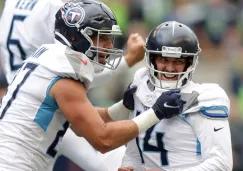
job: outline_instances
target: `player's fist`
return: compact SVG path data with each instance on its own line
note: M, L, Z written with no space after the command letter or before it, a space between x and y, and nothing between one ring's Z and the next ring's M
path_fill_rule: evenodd
M134 65L143 59L145 54L145 50L144 48L145 42L144 38L137 33L133 34L131 34L128 39L127 44L127 56L126 54L125 59L127 63L130 67Z
M121 167L117 170L120 171L134 171L134 168L130 166L128 167Z
M123 98L123 104L126 108L130 110L134 110L134 99L133 95L136 91L137 90L137 86L132 86L132 88L130 83L127 89L124 93Z
M162 120L163 119L167 119L179 114L181 114L182 110L183 110L183 106L186 102L181 99L180 90L171 90L166 92L165 92L161 94L161 96L157 99L156 103L152 106L152 110L153 109L155 113L158 118L158 119Z

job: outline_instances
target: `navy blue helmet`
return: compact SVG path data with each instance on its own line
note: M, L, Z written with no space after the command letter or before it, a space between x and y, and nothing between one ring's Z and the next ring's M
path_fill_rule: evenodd
M186 84L188 80L191 80L193 71L194 73L198 59L199 52L201 51L198 40L194 32L187 26L183 24L174 21L170 21L161 24L154 28L149 34L146 40L146 46L145 44L146 54L145 59L150 72L150 80L154 85L163 89L170 89L179 88ZM187 62L184 72L179 72L175 73L165 72L157 70L155 63L155 56L169 57L176 58L186 58ZM158 75L162 75L163 74L178 75L178 81L164 81L158 79Z
M93 0L74 0L67 3L56 13L55 30L55 38L64 44L75 50L83 53L90 58L91 62L101 65L98 61L98 53L106 53L106 65L103 65L110 69L116 69L122 56L123 52L121 49L115 49L114 47L110 49L104 48L98 46L100 39L102 35L107 35L111 37L122 35L121 31L117 23L116 17L112 11L108 6L101 2ZM93 43L92 38L97 37L97 47ZM116 59L119 58L115 63L113 59Z

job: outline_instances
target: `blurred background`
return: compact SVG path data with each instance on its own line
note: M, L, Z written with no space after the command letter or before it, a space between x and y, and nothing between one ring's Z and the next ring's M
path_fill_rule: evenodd
M232 138L234 165L234 171L243 171L243 138L242 134L243 130L243 0L102 0L113 10L117 17L120 26L123 32L123 36L116 40L116 45L122 48L126 51L126 41L129 34L137 32L141 34L145 38L153 27L164 21L173 20L178 21L187 25L193 29L198 37L202 51L199 60L199 64L193 76L193 81L201 83L217 83L226 91L231 101L230 121ZM92 103L97 106L108 106L121 99L124 91L128 85L133 79L134 72L139 68L145 66L144 60L134 67L122 74L111 82L107 82L105 86L91 90L88 94ZM55 171L81 171L81 169L64 157L60 157L55 167ZM1 66L0 69L0 97L4 92L7 85ZM0 14L4 5L4 0L0 0Z

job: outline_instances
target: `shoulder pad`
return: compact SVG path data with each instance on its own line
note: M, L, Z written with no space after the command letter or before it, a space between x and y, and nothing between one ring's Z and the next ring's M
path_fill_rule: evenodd
M204 115L208 117L215 118L227 118L229 115L230 106L230 102L228 97L224 90L218 85L216 84L202 84L200 85L195 87L195 91L192 87L193 91L191 94L195 96L192 98L196 97L193 102L192 105L189 106L188 107L186 103L185 105L187 109L184 109L184 114L199 112ZM194 95L197 94L197 96Z
M78 52L75 51L69 48L68 47L65 51L65 55L74 72L76 76L77 77L75 79L79 80L85 84L86 89L88 89L90 85L93 80L94 73L94 69L92 64L87 56L82 53Z
M84 83L86 90L88 90L91 82L92 82L94 73L93 68L93 66L88 58L83 54L75 51L71 49L64 45L56 44L50 44L48 45L43 45L37 52L41 50L41 48L43 48L48 49L44 52L46 53L41 54L38 58L34 57L28 60L34 60L38 62L38 63L51 71L58 76L69 78L73 78L74 80L78 80L83 83Z
M148 69L145 67L139 69L135 72L133 82L133 85L139 85L141 81L142 81L144 77L148 75Z

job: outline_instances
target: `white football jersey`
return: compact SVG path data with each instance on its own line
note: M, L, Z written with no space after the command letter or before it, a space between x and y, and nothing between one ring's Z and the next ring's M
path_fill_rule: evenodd
M197 84L190 81L186 86L181 89L182 99L187 102L184 106L182 114L181 114L170 119L164 119L128 143L126 153L123 159L123 166L131 166L135 167L135 171L141 171L141 165L150 170L182 170L198 166L204 162L205 165L193 170L200 170L204 167L205 171L208 167L214 170L218 170L213 168L211 162L219 168L224 170L228 170L232 169L232 157L230 131L227 118L229 114L229 100L224 90L215 84ZM137 90L134 96L135 104L135 110L131 114L131 118L133 118L150 108L156 101L163 91L161 88L155 88L149 84L148 70L144 68L137 71L134 78L133 85L137 85ZM226 163L227 167L223 168L220 164L222 163L217 157L221 158ZM216 157L216 161L220 161L219 163L212 161L205 162L204 160ZM223 141L218 141L220 139Z
M6 0L3 12L1 18L0 25L5 27L0 27L0 55L8 83L12 81L16 72L22 65L24 60L31 56L42 44L54 43L54 33L55 15L59 8L70 0ZM92 166L93 170L98 170L91 161L97 161L99 160L97 155L91 155L94 150L91 146L87 150L89 152L91 160L84 160L89 157L82 158L83 150L75 150L82 148L82 146L86 147L87 142L83 142L84 140L80 138L80 142L77 142L77 136L69 130L64 139L68 144L67 148L63 146L61 153L73 161L79 166L85 169L88 169ZM108 82L116 75L122 73L129 68L124 58L123 58L118 68L114 71L106 69L101 73L95 75L95 79L91 86L95 87ZM99 166L100 170L102 170L101 164ZM91 166L89 167L84 167L87 165Z
M3 12L1 16L0 26L0 57L1 57L8 82L10 82L14 76L16 72L21 66L24 60L37 50L42 44L46 44L54 42L54 32L55 15L58 10L65 2L64 0L6 0Z
M92 65L87 57L81 53L72 50L65 45L57 44L50 44L41 46L31 57L29 57L16 75L13 81L8 88L7 92L2 101L2 105L0 109L0 170L9 170L13 171L17 170L34 171L32 170L39 171L47 170L48 165L52 164L53 159L57 153L59 140L62 138L69 124L60 111L56 102L50 95L49 92L53 84L61 78L70 78L81 81L87 90L88 91L91 82L92 82L94 70Z

